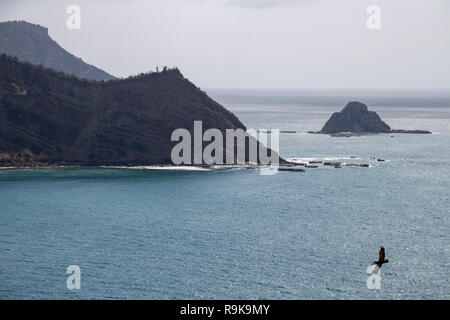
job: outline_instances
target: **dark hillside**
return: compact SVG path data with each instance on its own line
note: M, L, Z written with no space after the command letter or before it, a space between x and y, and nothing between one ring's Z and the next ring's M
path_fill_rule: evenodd
M243 124L230 112L214 101L189 81L176 69L170 69L163 72L146 74L121 80L102 82L84 80L38 66L20 62L15 58L0 54L0 166L44 164L83 165L142 165L171 163L170 155L173 144L170 140L173 130L177 128L186 128L192 132L193 120L203 120L203 130L210 128L226 129L244 128Z

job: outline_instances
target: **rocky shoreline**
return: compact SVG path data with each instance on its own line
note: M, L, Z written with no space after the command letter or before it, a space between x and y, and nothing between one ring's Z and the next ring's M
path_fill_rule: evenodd
M332 134L327 133L332 137L357 137L365 135L381 134L378 132L366 132L362 131L360 132L340 132ZM382 133L391 134L432 134L432 132L431 131L423 130L410 130L398 129L394 129L388 132L384 132ZM318 131L309 131L306 133L313 134L328 134Z
M233 165L178 165L158 164L134 166L116 166L102 165L98 166L86 165L71 165L53 164L33 163L35 164L8 165L0 164L0 170L14 170L37 169L66 169L87 168L106 169L144 169L175 170L218 170L238 168L247 169L254 169L268 167L263 165L257 164ZM379 158L358 159L355 157L350 157L348 162L346 159L334 160L317 159L304 161L298 161L296 157L291 160L286 160L278 166L278 170L282 172L306 172L306 169L313 169L331 167L337 168L348 167L353 167L370 168L371 166L370 162L385 162L386 160Z

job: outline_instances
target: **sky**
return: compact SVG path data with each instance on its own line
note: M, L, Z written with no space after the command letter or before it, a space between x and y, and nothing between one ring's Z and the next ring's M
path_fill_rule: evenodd
M0 0L0 21L23 20L48 27L50 36L71 53L117 77L124 77L154 70L159 66L178 67L185 76L201 88L260 89L450 89L450 0L212 0ZM81 30L69 30L65 24L70 15L66 13L68 5L78 5L81 10ZM380 29L368 29L366 22L371 14L367 14L367 8L375 4L380 10Z

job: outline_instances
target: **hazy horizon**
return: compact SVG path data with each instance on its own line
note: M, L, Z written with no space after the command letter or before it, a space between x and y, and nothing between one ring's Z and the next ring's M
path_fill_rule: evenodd
M0 3L0 21L23 20L47 27L51 37L69 52L117 77L124 77L154 70L159 66L178 67L184 76L200 87L210 90L413 90L450 90L450 2L443 0L430 1L422 0L371 1L363 0L347 0L338 2L330 0L190 0L74 1L55 1L5 0ZM66 26L67 15L66 8L70 5L78 5L81 9L81 30L69 30ZM381 30L370 30L365 26L369 15L366 10L372 4L381 8Z

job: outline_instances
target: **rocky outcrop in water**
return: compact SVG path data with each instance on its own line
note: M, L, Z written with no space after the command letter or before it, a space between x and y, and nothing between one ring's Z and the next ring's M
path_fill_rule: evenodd
M342 111L333 113L332 115L319 132L311 132L309 133L329 134L336 137L347 137L364 134L381 133L404 133L427 134L431 133L430 131L422 130L403 130L391 129L390 126L383 121L376 112L367 110L369 109L365 104L358 102L349 102L343 109Z
M391 133L398 133L415 134L430 134L433 133L427 130L409 130L397 129L393 129L392 128Z
M388 133L392 129L385 123L381 119L375 111L369 111L365 104L357 102L349 102L342 111L334 113L319 132L327 134L335 134L343 132L381 133L382 132Z

